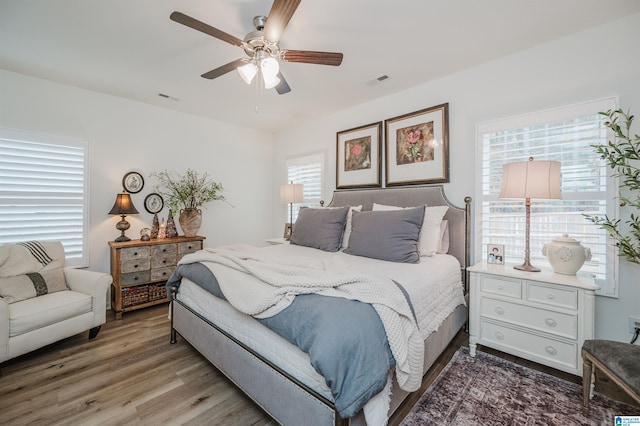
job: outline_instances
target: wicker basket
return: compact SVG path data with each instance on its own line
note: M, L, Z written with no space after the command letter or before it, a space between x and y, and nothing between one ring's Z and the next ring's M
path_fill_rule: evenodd
M121 289L122 303L123 308L148 302L149 300L149 285L142 285L140 286L126 287Z
M163 299L167 299L167 294L166 287L163 282L163 284L159 285L150 285L149 288L149 301L154 301Z

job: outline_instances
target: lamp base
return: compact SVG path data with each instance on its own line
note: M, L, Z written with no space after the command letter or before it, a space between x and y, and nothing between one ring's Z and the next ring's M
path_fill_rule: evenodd
M542 269L532 266L528 260L527 260L521 265L517 265L513 267L514 269L523 271L532 272L540 272L541 270Z
M123 235L120 236L113 241L118 242L125 242L130 241L132 240L128 237L124 235L124 232Z

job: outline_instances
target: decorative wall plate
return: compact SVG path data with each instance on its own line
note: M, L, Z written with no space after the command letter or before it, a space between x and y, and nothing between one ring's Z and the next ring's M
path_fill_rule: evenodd
M162 210L164 206L164 201L160 194L155 193L151 193L147 195L144 201L144 206L147 211L152 214L156 214Z
M132 171L125 174L122 181L123 188L130 193L138 193L143 189L144 185L144 180L141 174L137 172Z

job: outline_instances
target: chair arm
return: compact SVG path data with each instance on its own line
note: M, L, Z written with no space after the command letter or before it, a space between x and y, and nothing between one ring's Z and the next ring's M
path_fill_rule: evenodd
M67 284L71 290L81 292L92 296L93 303L92 309L95 317L94 326L98 326L106 321L107 292L112 282L112 276L108 274L88 270L65 267L64 271Z
M9 311L8 304L3 300L5 299L0 298L0 362L1 362L8 358L8 350L9 328Z

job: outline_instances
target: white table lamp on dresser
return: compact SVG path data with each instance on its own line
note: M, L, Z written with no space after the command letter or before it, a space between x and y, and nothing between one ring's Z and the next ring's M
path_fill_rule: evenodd
M595 291L599 288L590 274L564 275L555 273L550 269L543 269L539 272L528 272L515 269L510 265L497 265L480 263L468 269L470 273L470 330L469 343L471 356L475 356L478 344L489 347L580 376L582 375L582 362L580 351L585 340L594 338L594 323Z

